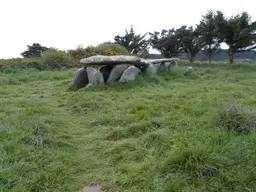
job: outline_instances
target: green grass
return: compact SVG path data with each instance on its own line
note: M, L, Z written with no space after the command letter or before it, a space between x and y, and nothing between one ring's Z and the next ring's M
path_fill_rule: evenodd
M142 77L133 83L102 85L86 89L75 90L71 89L75 69L54 72L48 71L23 71L19 73L0 74L0 191L6 192L77 191L81 189L86 185L100 185L105 191L140 192L186 192L196 191L223 192L256 191L256 137L254 132L248 133L233 134L215 126L213 118L217 110L217 106L224 104L241 103L246 107L256 110L256 66L242 65L204 65L196 64L192 76L183 77L184 65L178 74L164 74L152 77Z

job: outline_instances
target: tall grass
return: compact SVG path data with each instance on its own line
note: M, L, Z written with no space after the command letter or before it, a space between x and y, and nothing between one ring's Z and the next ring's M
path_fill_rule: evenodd
M192 76L183 76L186 65L180 65L178 74L172 74L164 73L158 76L146 77L140 77L137 81L123 84L118 83L102 85L76 90L69 89L73 80L75 69L59 71L40 71L30 70L17 73L0 73L0 192L29 191L78 191L86 185L99 185L105 191L141 192L184 191L235 192L248 191L256 191L256 160L256 138L255 133L251 131L246 134L232 134L224 130L245 130L243 125L248 128L248 114L253 114L256 102L255 77L255 69L250 66L244 66L240 68L227 65L220 68L200 65L194 66ZM231 104L232 110L226 107L220 108L224 104ZM244 105L240 106L233 105L234 100ZM244 107L252 109L249 113ZM218 118L212 121L216 114Z
M214 117L214 122L215 126L219 127L229 132L236 133L236 134L243 133L248 133L255 132L256 130L256 113L250 109L247 108L240 103L236 103L232 104L223 104L218 106L217 109L216 113Z

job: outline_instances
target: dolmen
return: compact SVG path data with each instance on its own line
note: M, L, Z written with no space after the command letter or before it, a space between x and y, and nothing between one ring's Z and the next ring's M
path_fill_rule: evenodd
M175 58L153 59L143 59L137 56L118 55L114 56L97 55L85 58L80 60L80 63L85 65L84 67L77 70L75 74L73 85L77 88L86 87L84 86L99 84L117 82L127 82L136 80L137 76L141 74L150 75L155 75L161 72L168 71L176 72L178 70L178 66Z

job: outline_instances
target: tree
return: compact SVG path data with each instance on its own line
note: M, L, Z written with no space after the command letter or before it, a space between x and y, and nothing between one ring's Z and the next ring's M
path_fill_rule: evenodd
M251 18L247 12L243 12L234 16L228 17L230 18L225 18L223 13L219 11L217 11L217 13L215 17L215 24L217 28L219 38L228 45L228 52L229 62L232 64L234 60L234 54L237 52L242 52L254 49L256 48L256 22L251 22Z
M27 51L22 52L21 55L25 58L29 58L40 57L43 53L49 49L49 48L41 46L39 43L34 43L31 45L27 45Z
M125 29L126 34L124 36L120 36L118 35L114 37L114 39L115 43L119 44L126 48L131 54L139 54L143 53L148 52L148 40L145 39L145 37L147 34L147 33L143 35L140 34L136 35L132 26L129 32L126 30Z
M214 11L210 10L206 15L202 16L203 17L198 26L197 24L197 28L198 32L203 44L202 52L208 57L209 61L209 63L211 63L212 57L219 49L221 40L220 39L218 36L218 32L215 23L215 15Z
M186 53L187 57L188 57L190 62L194 62L193 61L195 57L203 47L203 42L199 35L199 31L191 26L192 27L182 26L180 28L176 29L176 36L180 42L182 52Z
M150 39L149 41L152 47L153 48L159 51L163 56L168 58L172 57L176 57L181 51L181 42L177 39L176 32L174 28L167 30L163 29L160 34L160 32L149 33L150 35Z

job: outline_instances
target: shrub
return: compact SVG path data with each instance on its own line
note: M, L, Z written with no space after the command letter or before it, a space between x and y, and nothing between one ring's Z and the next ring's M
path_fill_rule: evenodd
M124 47L118 44L112 43L106 42L108 43L103 43L97 46L89 46L85 48L82 46L78 46L76 49L72 50L68 50L68 54L74 59L77 61L78 61L83 58L89 57L95 55L128 55L130 54L128 50Z
M34 68L40 70L42 69L40 65L40 59L38 58L23 58L25 59L19 58L13 58L11 59L1 59L0 62L0 72L11 73L19 72L21 70L29 68Z
M63 51L46 51L41 57L40 63L42 67L43 67L46 69L60 69L64 67L64 68L68 68L77 66L76 62L72 59L70 55Z
M249 109L243 106L242 104L235 103L233 104L223 104L218 106L216 112L216 113L213 118L213 122L215 126L223 129L226 131L231 132L236 134L243 133L247 133L254 132L256 129L256 113Z
M74 67L78 66L78 62L77 64L66 52L62 51L48 50L40 57L42 58L21 58L5 59L1 59L0 62L0 72L9 73L16 73L22 70L31 69L43 70L48 69L59 69L63 67L67 68Z
M118 52L110 49L104 52L106 53L103 53L109 56L114 55L122 55Z
M96 55L95 50L94 52L94 47L90 46L89 46L85 48L82 46L78 46L76 49L72 50L68 50L68 54L74 59L77 61L79 61L81 59L92 56L92 55Z
M124 47L118 44L112 43L103 43L101 44L94 48L94 49L97 54L106 55L130 55L129 51Z

